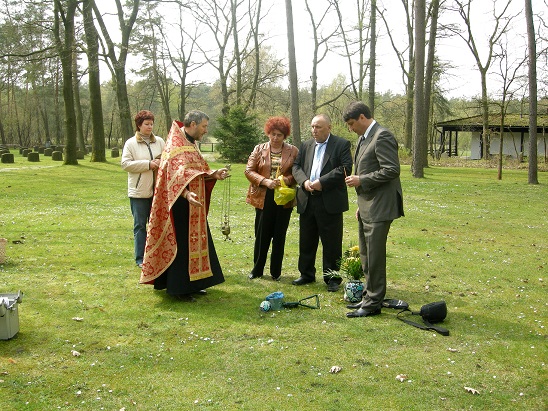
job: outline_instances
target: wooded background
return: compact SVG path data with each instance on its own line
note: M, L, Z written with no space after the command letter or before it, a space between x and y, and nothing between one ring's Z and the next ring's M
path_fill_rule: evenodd
M91 146L91 161L105 161L106 148L119 147L134 133L133 117L139 109L150 109L156 114L155 133L165 136L173 119L181 119L189 109L200 109L211 115L211 136L220 135L221 155L241 157L258 140L263 123L271 115L288 115L292 121L292 142L297 145L309 136L308 125L314 113L323 112L332 116L334 133L356 140L341 120L341 112L350 100L362 100L372 108L376 119L395 133L404 153L412 157L412 174L420 178L436 139L433 123L454 118L500 113L502 120L506 113L531 114L530 121L548 110L547 0L431 0L364 0L346 1L324 0L197 0L193 1L97 0L1 1L0 19L0 143L24 147L51 143L64 146L66 164L77 164L76 150ZM233 141L242 123L258 130L236 140L241 152L234 154ZM459 96L458 87L475 84L476 94ZM453 54L447 52L448 39L463 46ZM485 122L483 136L487 159L490 131ZM529 154L530 167L536 167L536 152ZM528 182L536 183L536 170L531 170ZM536 138L536 124L531 124L530 139ZM474 61L472 72L463 62ZM387 86L386 73L394 78ZM225 130L215 133L220 123Z

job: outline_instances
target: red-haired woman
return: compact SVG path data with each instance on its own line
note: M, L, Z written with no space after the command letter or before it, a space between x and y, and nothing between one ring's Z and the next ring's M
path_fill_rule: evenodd
M268 251L272 242L272 249L270 263L270 274L274 280L278 280L281 274L286 235L292 211L295 204L294 200L284 205L277 205L274 200L274 189L281 184L278 176L282 175L286 186L295 186L295 180L292 175L292 168L294 160L298 153L298 149L285 141L290 133L290 121L285 117L272 117L266 122L264 129L269 141L256 146L249 157L245 172L246 177L250 182L246 202L256 208L255 225L254 264L248 279L262 277L267 258Z
M147 232L146 233L154 192L154 175L160 164L159 157L163 150L165 143L163 139L153 134L154 117L153 113L147 110L140 110L135 117L136 132L134 136L128 139L124 146L121 161L122 168L128 172L128 196L130 200L130 206L134 221L134 255L136 264L140 267L142 266Z

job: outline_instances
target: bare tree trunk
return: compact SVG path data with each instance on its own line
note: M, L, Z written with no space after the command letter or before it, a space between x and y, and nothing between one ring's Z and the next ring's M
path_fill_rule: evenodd
M74 103L76 123L76 136L77 146L80 150L85 151L85 146L83 128L83 121L82 106L81 106L79 89L80 83L78 77L78 73L77 54L75 49L72 55L72 69L73 73L72 78L72 84L74 96Z
M140 24L146 29L142 32L143 44L143 57L152 64L151 70L147 63L143 68L153 79L158 92L167 131L171 128L172 118L170 109L171 91L171 80L167 75L166 60L160 57L165 55L166 50L163 46L162 39L166 39L162 31L162 24L156 21L161 21L160 17L152 14L155 6L148 3L145 5L147 15Z
M532 0L525 0L525 10L527 27L528 45L528 59L529 65L528 69L529 91L529 127L528 180L528 184L538 184L537 143L537 84L536 61L536 45L532 7Z
M298 147L300 147L301 141L300 130L299 101L298 78L297 73L295 51L295 44L293 22L292 5L291 0L285 0L286 10L287 32L288 48L289 70L290 90L291 122L293 139L293 143Z
M501 117L499 129L499 139L500 137L499 146L499 152L498 165L497 178L498 180L502 180L502 176L503 156L503 152L504 130L504 108L505 102L503 96L503 99L501 107Z
M112 64L115 75L116 91L120 121L120 131L124 140L130 137L134 134L129 101L128 96L125 68L129 46L129 40L138 12L140 0L133 0L132 7L132 11L127 21L124 19L124 11L120 0L115 0L118 12L118 20L120 24L121 40L119 56L116 56L115 45L110 36L107 28L95 3L93 4L94 12L108 47L108 57Z
M250 107L255 107L256 96L260 72L260 53L259 30L259 24L261 20L261 16L262 0L258 0L257 7L257 11L254 21L250 14L250 27L251 27L254 45L254 49L253 53L254 57L254 73L250 92L250 96L244 108L247 113Z
M0 104L0 141L2 145L6 145L7 143L5 132L2 120L3 116L2 109L2 104ZM2 101L1 94L2 88L0 88L0 102Z
M59 78L59 69L57 69L54 75L55 81L54 80L55 88L55 94L54 98L55 108L54 106L55 114L55 140L56 146L60 144L62 140L62 133L60 107L60 93L59 89L61 82Z
M425 58L425 51L426 11L425 0L415 0L415 82L414 104L413 139L413 151L412 174L415 178L424 178L424 160L426 157L427 133L427 119L424 104L424 80Z
M487 71L480 68L481 82L481 91L482 89L481 102L482 120L483 126L482 135L483 146L482 158L487 161L490 157L490 140L489 117L489 103L487 91L487 85L486 81Z
M428 55L425 74L424 102L425 108L425 114L430 119L430 115L433 97L432 96L435 51L439 10L439 0L432 0L429 13L430 19L430 30L428 46ZM428 150L426 149L424 153L425 156L424 161L425 166L428 166ZM430 136L431 134L430 130L431 122L427 119L427 135Z
M68 0L66 12L64 9L61 0L55 0L54 7L54 31L55 41L60 57L62 67L63 79L63 90L65 114L65 123L66 141L64 165L78 165L76 150L76 115L74 105L74 98L72 82L73 73L72 70L72 62L74 50L75 36L75 29L74 25L75 15L78 0ZM61 40L61 21L63 25L64 40Z
M411 11L414 0L401 0L405 12L406 20L406 31L408 42L407 46L404 50L400 51L397 46L392 32L393 28L382 11L378 11L385 25L389 39L398 59L400 67L402 71L402 78L406 88L406 102L404 132L404 144L407 149L412 150L413 122L413 113L414 85L415 77L414 72L415 68L414 57L415 52L413 20ZM405 51L407 51L407 60L405 57Z
M470 12L472 1L454 0L457 5L457 10L464 22L466 27L466 33L464 36L460 31L455 31L466 43L474 57L481 77L481 91L482 89L481 103L483 126L482 140L483 142L483 157L486 161L490 155L490 146L489 137L490 133L489 126L489 105L487 89L487 74L490 67L493 56L493 47L507 30L512 18L505 18L504 16L512 0L507 0L502 12L496 15L495 4L493 0L493 19L495 23L495 27L493 31L489 36L488 53L485 63L482 63L476 43L472 33L471 16ZM498 29L502 22L502 28Z
M308 0L305 0L306 9L309 15L312 27L314 42L311 81L311 109L313 114L315 114L320 106L317 101L318 81L318 76L317 72L319 64L324 60L329 49L328 41L335 35L335 31L324 37L318 33L318 28L321 27L326 18L330 15L331 8L333 5L329 3L328 7L324 10L319 20L315 20L313 12L309 5Z
M370 73L369 82L369 86L368 93L369 97L368 101L372 116L374 117L375 103L376 60L376 44L377 40L376 29L376 13L377 11L376 0L371 0L370 32L371 39L370 42L369 73Z
M236 65L236 105L241 105L242 97L242 59L241 59L239 42L238 33L238 27L237 10L238 0L231 0L231 11L232 25L234 48L234 54Z
M229 89L230 72L234 64L234 53L231 58L227 58L228 47L230 38L233 38L233 29L232 24L233 20L231 15L233 4L232 0L230 0L230 9L223 7L215 0L194 0L192 8L198 20L207 26L215 38L215 52L202 48L199 43L195 43L201 50L204 56L210 65L215 68L218 73L222 99L222 113L225 117L230 110Z
M106 162L104 122L103 117L100 76L98 52L99 51L98 34L93 21L92 9L94 0L84 0L83 7L83 15L88 61L88 84L90 96L90 107L92 127L92 145L91 162Z

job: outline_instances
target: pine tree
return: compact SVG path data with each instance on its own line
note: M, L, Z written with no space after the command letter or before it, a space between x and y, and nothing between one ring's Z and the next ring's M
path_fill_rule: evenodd
M219 141L219 151L223 159L233 162L245 163L256 144L260 141L261 131L255 126L256 116L246 114L241 106L234 106L229 109L227 114L218 119L219 127L215 130L214 135Z

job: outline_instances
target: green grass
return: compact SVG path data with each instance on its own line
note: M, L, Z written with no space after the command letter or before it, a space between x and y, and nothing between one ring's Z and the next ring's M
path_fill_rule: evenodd
M40 163L30 163L16 153L16 164L0 164L0 237L8 238L7 262L0 267L0 292L24 291L24 298L19 307L20 333L13 339L0 342L0 404L16 410L174 410L199 409L222 410L338 410L379 409L388 410L489 409L546 410L546 268L548 264L548 192L545 172L539 175L542 185L527 185L527 170L505 170L500 182L494 169L432 167L425 170L426 179L412 179L407 165L402 172L406 217L393 222L388 245L388 297L405 299L415 311L428 302L446 300L449 312L444 325L452 334L448 337L410 327L397 320L395 311L384 310L380 317L347 319L342 293L327 293L322 281L298 288L290 284L298 275L298 215L294 212L288 234L282 279L278 284L268 279L246 280L252 264L254 210L244 202L247 186L242 165L232 165L230 224L232 241L224 241L220 231L223 182L216 187L209 221L227 282L212 289L195 303L178 302L149 286L138 285L139 271L133 263L132 219L126 194L126 175L115 158L99 165L82 159L79 166L65 166L42 157ZM288 302L319 293L322 309L294 308L264 314L257 308L266 295L280 289ZM345 215L345 245L357 242L354 206ZM343 368L338 374L328 372L334 364ZM400 373L409 377L404 383L395 379ZM463 387L478 389L479 395L470 394ZM356 196L349 190L352 205Z

